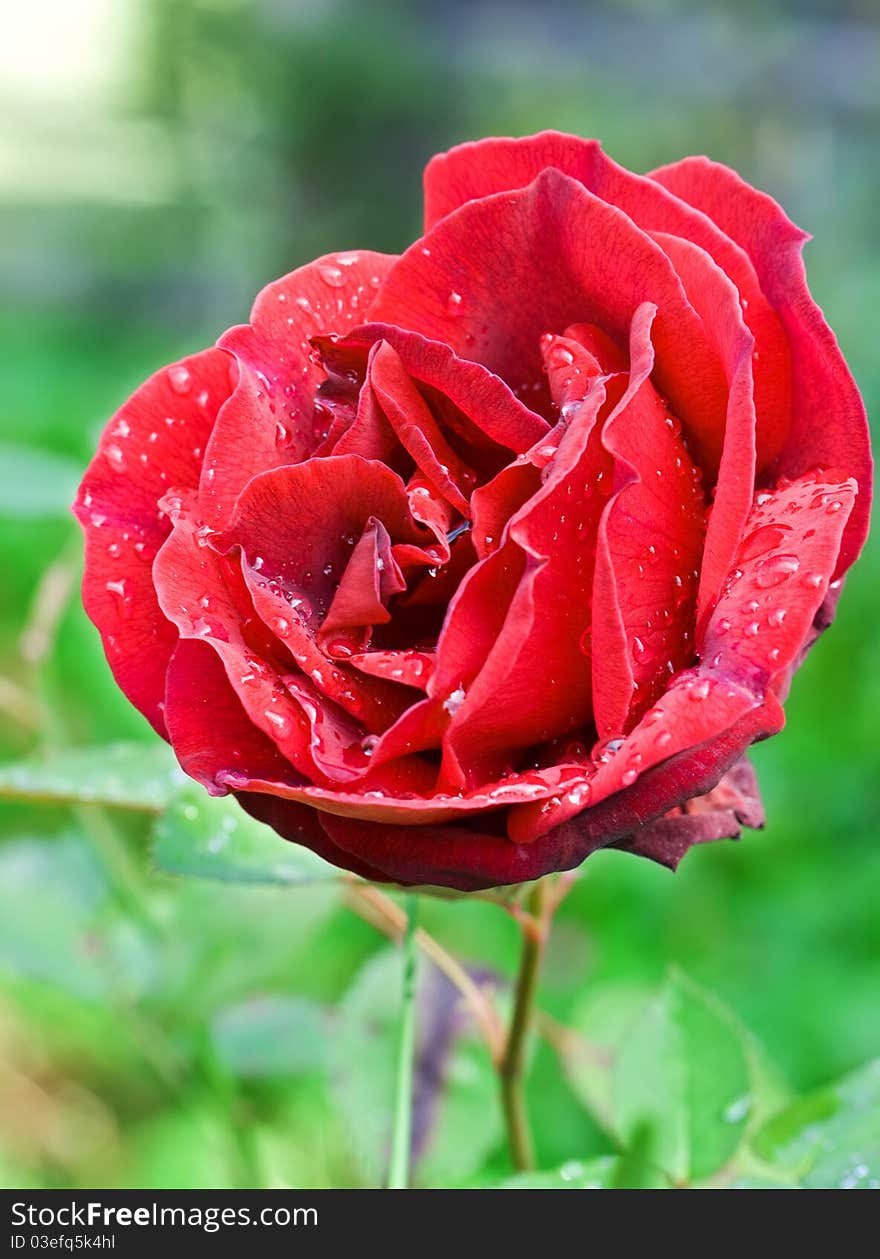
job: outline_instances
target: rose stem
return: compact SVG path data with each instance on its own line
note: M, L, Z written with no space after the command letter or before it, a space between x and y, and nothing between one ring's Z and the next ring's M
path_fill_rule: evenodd
M418 896L409 893L406 900L407 920L403 943L404 961L403 982L398 1044L398 1059L388 1183L388 1189L407 1189L409 1184L411 1145L413 1078L415 1047L415 1010L416 934L418 911Z
M504 1050L504 1030L494 1006L485 993L462 966L435 938L420 927L415 931L415 942L425 955L449 980L461 995L484 1039L494 1065L498 1067ZM346 900L350 908L364 920L394 939L401 939L406 932L407 916L391 898L369 884L357 882L351 884L346 893Z
M524 1070L528 1038L533 1018L540 965L548 930L548 919L545 880L541 879L532 887L528 900L529 916L522 919L523 937L521 957L516 983L514 1007L504 1054L499 1067L502 1100L511 1159L517 1171L528 1171L535 1167L533 1142L529 1124L524 1087Z

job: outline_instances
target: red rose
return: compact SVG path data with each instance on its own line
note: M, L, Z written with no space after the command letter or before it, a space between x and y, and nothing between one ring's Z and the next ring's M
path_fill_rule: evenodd
M615 844L674 865L690 844L761 822L743 751L784 724L780 702L807 647L830 619L841 581L867 534L871 463L863 405L835 341L806 287L800 254L805 237L773 202L725 167L694 157L642 177L618 167L592 142L549 132L526 140L483 140L435 158L426 169L426 234L399 258L361 252L327 256L266 287L248 324L148 380L109 422L75 505L88 540L84 599L121 688L173 746L183 768L216 795L232 791L248 811L337 864L372 879L473 889L525 880L578 864L595 848Z

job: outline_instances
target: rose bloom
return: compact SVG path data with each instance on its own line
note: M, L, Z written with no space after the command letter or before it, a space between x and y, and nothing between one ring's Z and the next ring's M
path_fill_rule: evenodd
M283 836L368 879L478 890L573 867L599 847L618 846L674 866L690 845L763 822L745 748L783 727L782 699L808 647L831 619L842 580L867 534L871 463L863 404L835 341L807 288L800 253L806 237L774 202L724 167L699 156L638 176L613 163L595 141L551 133L466 144L431 160L425 175L425 234L398 258L360 250L325 256L264 288L246 325L148 379L109 421L74 508L87 536L84 600L121 689L172 746L184 770L214 794L228 793Z

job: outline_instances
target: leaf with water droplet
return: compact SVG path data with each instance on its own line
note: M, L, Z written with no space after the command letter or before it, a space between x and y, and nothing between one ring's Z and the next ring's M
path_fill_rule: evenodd
M169 873L243 884L302 885L318 883L341 883L342 877L338 871L305 847L282 840L268 827L250 817L232 797L210 797L202 789L192 786L179 794L156 821L153 855L156 866Z
M86 803L137 811L160 812L174 796L184 778L169 748L158 742L154 744L120 743L55 753L44 758L16 762L0 767L0 797L56 804Z
M677 1184L710 1175L735 1154L744 1133L747 1112L741 1108L741 1099L750 1092L749 1064L740 1028L721 1004L678 971L672 971L658 995L651 1001L622 1044L613 1071L612 1095L615 1129L626 1143L647 1132L653 1161L660 1165Z
M876 1059L837 1082L797 1100L766 1123L755 1139L755 1150L763 1160L797 1179L804 1187L813 1189L880 1188L880 1059Z

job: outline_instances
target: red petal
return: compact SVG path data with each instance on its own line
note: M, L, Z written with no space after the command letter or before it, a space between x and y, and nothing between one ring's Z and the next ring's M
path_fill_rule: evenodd
M698 620L713 602L732 563L749 510L755 478L755 436L756 426L752 371L753 339L743 323L737 293L728 279L697 246L673 236L663 236L659 239L673 262L691 301L703 320L720 351L729 389L722 455L709 522L700 576Z
M678 675L668 690L613 753L603 756L594 772L584 774L582 784L568 780L565 793L542 803L514 806L508 817L508 834L519 843L532 843L577 816L577 825L586 837L601 844L611 843L690 798L707 792L753 740L779 731L785 719L774 695L763 695L718 670L703 668Z
M214 794L224 794L226 789L219 781L223 773L258 778L270 778L289 784L306 781L297 774L272 742L250 721L229 681L221 660L209 643L194 639L181 639L173 652L167 675L166 714L169 738L182 768Z
M386 624L391 618L385 603L390 596L404 590L406 586L392 553L389 535L380 521L372 518L368 522L354 549L342 575L321 629L321 638L340 628L367 628L377 624Z
M590 620L590 599L598 518L610 486L608 459L602 450L595 421L604 397L604 388L598 384L565 431L542 488L508 524L508 545L521 549L526 558L524 574L511 599L504 623L472 682L467 676L460 677L461 703L456 703L445 743L455 760L479 780L498 775L509 752L551 739L590 719L590 663L580 644ZM438 666L432 691L436 696L445 672L447 636L456 614L451 609L438 650ZM453 699L451 693L443 699L447 707Z
M642 301L652 301L659 307L654 336L657 353L656 380L678 415L707 449L720 449L728 391L717 353L663 251L621 212L586 191L581 185L552 169L544 171L526 190L469 203L441 222L392 267L372 311L374 318L397 323L450 345L460 356L476 360L518 388L542 381L540 339L546 331L562 331L577 322L595 322L616 340L625 342L634 311Z
M466 449L473 448L478 455L491 447L497 459L499 446L518 453L525 450L547 432L547 423L518 400L504 382L477 363L455 355L448 345L429 339L390 324L370 324L356 329L343 338L333 341L319 340L325 360L330 367L341 371L360 368L369 349L383 340L393 347L408 373L421 387L446 431L458 438ZM483 462L476 456L475 466Z
M371 517L380 520L395 542L419 548L435 540L415 519L407 493L399 477L382 464L353 455L342 455L274 469L253 478L242 492L231 525L217 541L225 550L239 545L253 565L258 555L262 562L255 566L264 576L275 578L306 594L321 617L330 606L340 575L345 572L354 546Z
M631 708L642 713L674 674L691 660L695 646L690 639L704 529L705 506L702 492L676 420L670 416L649 380L654 361L650 337L654 308L646 305L637 312L632 328L631 365L628 390L603 427L602 442L615 461L614 483L620 487L608 503L600 520L593 594L592 642L593 708L596 727L601 739L622 734L631 725Z
M529 843L512 843L504 836L470 825L396 827L321 814L322 826L338 847L341 856L329 858L353 869L356 863L368 863L387 880L404 884L446 886L468 891L537 879L548 872L575 868L594 850L614 844L637 844L639 828L690 797L709 791L755 739L774 732L782 725L781 709L772 699L765 707L746 705L740 717L701 746L694 747L642 775L634 786L612 793L606 801ZM521 806L510 814L514 815L533 806Z
M217 343L234 355L240 372L234 392L220 413L205 459L201 485L202 511L207 524L221 529L228 521L237 496L252 476L271 468L308 459L321 439L313 412L314 391L326 375L312 349L310 338L324 332L342 333L364 318L379 286L394 258L365 251L325 256L265 287L255 300L250 323L228 330Z
M708 622L700 646L701 655L710 665L758 686L784 691L789 670L798 662L818 612L827 595L847 521L856 502L857 487L853 479L832 473L816 473L757 495L735 565Z
M730 229L723 216L701 213L707 207L675 185L672 195L652 178L639 176L620 166L603 153L597 141L551 132L520 139L490 139L463 145L431 160L425 173L426 229L470 200L527 186L544 169L551 166L574 178L605 201L620 208L644 231L674 234L705 250L735 285L742 300L743 316L761 354L754 367L756 408L758 419L758 467L764 469L783 448L791 422L791 364L785 333L778 315L763 292L751 261L735 231ZM653 174L659 179L674 167Z
M230 393L229 359L222 351L210 349L154 374L119 410L104 429L97 452L84 477L74 509L86 536L86 564L82 595L86 611L100 631L107 656L118 685L161 735L165 734L163 707L166 670L178 633L160 611L153 586L151 561L169 532L169 522L158 510L158 501L170 488L193 489L197 486L203 451L219 408Z
M867 533L870 505L871 461L868 428L863 402L831 332L808 290L801 253L806 236L790 221L772 198L754 189L728 168L700 157L689 158L653 172L650 177L712 218L751 258L764 294L778 313L788 337L792 365L793 423L784 448L773 470L793 479L821 466L839 468L857 478L860 495L847 528L834 576L841 576L858 555Z
M371 357L367 386L371 388L389 424L423 476L448 502L464 516L468 516L468 497L476 476L449 445L399 356L388 342L381 341Z

